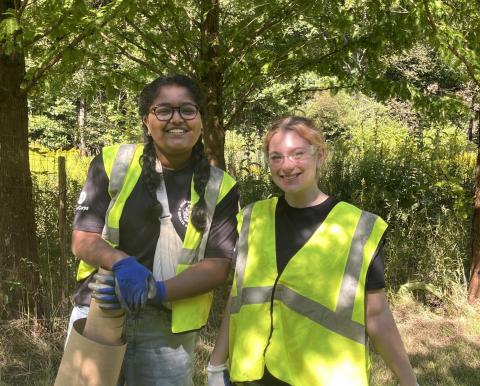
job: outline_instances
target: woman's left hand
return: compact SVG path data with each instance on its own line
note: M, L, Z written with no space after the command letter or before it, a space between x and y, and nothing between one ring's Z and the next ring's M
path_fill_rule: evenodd
M208 386L232 386L229 376L228 370L227 363L224 363L220 365L213 365L209 363L207 367L208 381Z

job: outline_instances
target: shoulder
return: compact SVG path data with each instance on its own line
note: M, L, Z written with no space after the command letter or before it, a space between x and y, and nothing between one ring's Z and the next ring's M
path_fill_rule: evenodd
M346 211L349 211L359 213L364 212L364 210L352 204L345 201L339 201L336 206Z
M141 155L143 152L143 144L137 144L133 143L131 144L117 144L103 147L101 152L103 160L104 166L108 176L112 170L114 165L122 165L121 170L124 166L133 165L132 160L136 159L140 159Z
M336 206L339 209L360 215L361 214L368 217L381 218L377 214L370 212L350 203L349 203L345 201L339 201Z
M251 203L247 205L243 208L242 212L246 211L250 211L251 212L255 207L255 211L263 211L267 210L272 209L274 210L277 205L279 201L279 197L275 196L269 198L256 201Z
M254 219L253 221L257 220L262 217L266 215L266 218L272 218L272 215L274 215L276 206L278 201L278 197L273 197L257 201L251 203L242 208L238 215L237 214L238 232L240 233L244 222L249 225L246 226L250 228L250 222Z
M211 176L215 176L219 178L222 178L222 183L225 184L232 186L236 184L236 180L229 174L225 171L215 166L211 165L210 170Z
M237 183L234 178L225 171L221 169L214 166L210 166L210 182L208 183L213 183L213 186L218 186L218 194L217 203L221 201L226 197L230 196L234 196L234 200L238 202L239 198L238 189L236 189Z
M104 163L104 158L102 152L98 153L100 154L95 155L91 161L90 162L87 178L87 180L92 178L96 178L100 175L103 176L104 174L107 179Z
M130 143L126 144L116 144L103 147L101 152L104 157L116 155L119 151L134 151L140 148L143 149L144 144L138 143Z
M337 210L336 213L341 214L348 216L352 214L358 217L359 224L362 224L368 228L372 228L381 234L385 232L388 227L388 225L380 216L376 214L362 209L356 206L351 204L344 201L340 201L336 206Z

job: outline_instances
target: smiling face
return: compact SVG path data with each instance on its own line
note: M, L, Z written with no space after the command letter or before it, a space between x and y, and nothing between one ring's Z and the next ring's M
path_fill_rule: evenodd
M150 112L142 119L148 131L148 133L153 139L157 155L164 166L169 167L173 160L183 159L188 160L191 155L192 149L201 134L202 128L202 124L200 112L193 119L187 120L182 118L178 109L174 110L173 115L169 121L160 121L151 110L154 106L167 106L176 108L187 105L196 105L195 101L187 88L176 85L163 85L160 89L156 97L150 107Z
M321 164L323 160L323 153L317 149L308 141L293 130L278 130L271 138L268 144L268 152L269 158L282 157L281 162L269 163L272 178L275 184L284 192L287 200L292 199L297 202L307 200L316 195L319 191L317 184L317 169Z

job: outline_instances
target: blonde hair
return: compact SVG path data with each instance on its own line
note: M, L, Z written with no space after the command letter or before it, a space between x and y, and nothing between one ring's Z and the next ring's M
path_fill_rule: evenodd
M264 138L263 145L263 151L266 156L268 156L269 144L273 136L278 132L295 131L300 136L316 147L325 157L326 147L324 138L320 129L316 127L316 126L312 120L304 117L294 116L286 116L274 122L271 127L267 132Z

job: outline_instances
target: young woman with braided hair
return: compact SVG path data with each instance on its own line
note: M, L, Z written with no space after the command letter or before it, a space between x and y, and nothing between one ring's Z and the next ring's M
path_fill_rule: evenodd
M112 270L115 276L115 290L105 293L95 290L92 295L106 307L122 306L127 312L125 334L128 344L119 385L140 386L158 385L167 386L192 386L192 356L198 331L206 322L211 303L211 290L226 280L237 237L236 216L238 209L238 190L235 182L228 174L210 165L205 155L201 136L202 128L203 97L197 85L187 76L175 75L167 77L160 77L145 86L139 98L139 108L144 134L144 145L125 145L106 147L92 162L76 211L72 243L73 253L81 260L77 277L79 285L75 294L75 308L72 314L72 321L86 314L92 294L89 285L98 266Z

